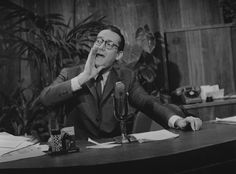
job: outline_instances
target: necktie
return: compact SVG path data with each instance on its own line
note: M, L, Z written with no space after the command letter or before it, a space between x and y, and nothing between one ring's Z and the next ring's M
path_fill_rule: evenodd
M100 101L102 95L102 91L101 82L103 78L102 74L99 74L97 78L96 79L96 89L98 100Z

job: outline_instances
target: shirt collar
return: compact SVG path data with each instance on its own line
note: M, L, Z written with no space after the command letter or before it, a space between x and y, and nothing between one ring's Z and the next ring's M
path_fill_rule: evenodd
M103 76L103 80L105 83L107 79L110 72L111 71L109 71L105 72L102 76Z
M111 71L106 71L106 72L102 74L103 79L101 80L105 82L106 82L107 79L110 72ZM98 75L94 78L97 79Z

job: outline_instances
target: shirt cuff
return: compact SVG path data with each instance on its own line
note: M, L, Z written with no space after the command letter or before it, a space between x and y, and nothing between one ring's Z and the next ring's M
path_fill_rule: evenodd
M172 128L176 128L175 125L176 120L183 118L177 115L173 115L173 117L172 115L168 121L168 126Z
M80 75L78 76L77 76L71 79L71 87L72 91L77 91L77 90L82 88L80 82L80 77L81 79Z

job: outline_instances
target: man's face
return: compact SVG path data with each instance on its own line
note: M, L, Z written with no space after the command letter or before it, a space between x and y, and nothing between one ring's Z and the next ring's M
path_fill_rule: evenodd
M114 62L114 61L119 59L122 57L123 53L122 51L118 51L118 47L119 45L120 39L119 35L112 31L108 30L103 30L98 34L97 39L94 44L94 47L98 47L98 52L97 50L95 65L96 67L103 66L106 68L110 67Z

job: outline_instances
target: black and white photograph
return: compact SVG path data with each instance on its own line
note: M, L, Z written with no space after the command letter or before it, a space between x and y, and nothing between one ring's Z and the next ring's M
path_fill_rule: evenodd
M172 174L236 174L236 0L230 0L0 0L0 167L0 174L7 174L86 173L149 173Z

